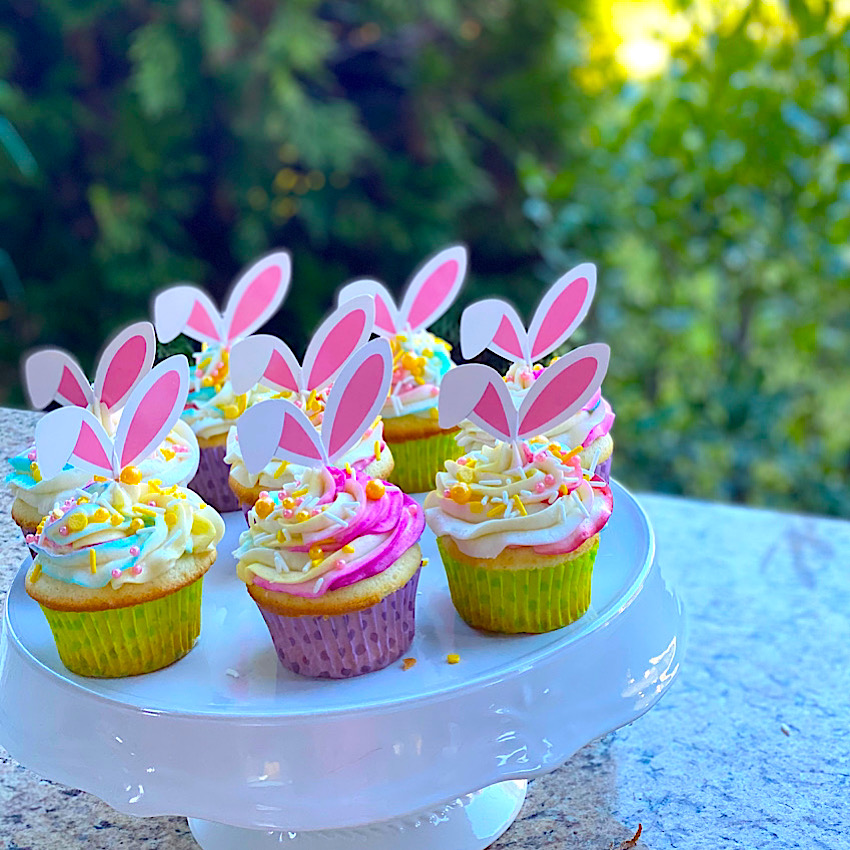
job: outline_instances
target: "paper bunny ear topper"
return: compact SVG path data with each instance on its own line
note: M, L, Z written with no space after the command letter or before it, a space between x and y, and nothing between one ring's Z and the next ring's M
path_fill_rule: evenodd
M102 404L108 413L121 408L135 386L150 370L155 355L155 339L153 326L148 322L138 322L123 329L110 341L99 358L93 387L88 381L77 361L68 353L60 349L42 349L31 354L25 360L23 366L25 385L33 407L41 410L53 401L66 405L99 408Z
M114 440L108 434L100 422L86 407L62 407L48 414L37 423L35 432L36 450L42 475L48 479L59 473L67 462L91 473L117 479L124 467L135 464L149 455L162 441L174 425L182 412L188 391L189 371L186 357L175 355L158 364L132 391L119 421Z
M487 348L510 360L532 364L553 351L567 339L584 319L592 302L596 287L596 266L590 262L576 266L556 281L545 294L535 312L527 332L515 309L507 302L497 299L486 299L469 305L462 314L460 331L462 355L469 360Z
M154 300L153 308L156 331L161 341L169 342L181 332L198 341L226 346L252 333L264 324L279 308L288 290L291 276L291 262L288 252L280 251L265 256L253 264L239 277L228 295L224 312L220 313L208 295L198 287L186 284L177 285L159 293Z
M392 296L383 284L375 280L361 279L348 284L339 292L339 302L343 303L357 296L365 294L375 298L375 333L390 337L406 331L416 331L426 328L444 314L456 297L465 277L467 266L467 251L463 245L454 245L435 254L422 265L410 281L402 300L401 307L397 307Z
M289 400L275 399L259 403L246 410L237 423L237 434L246 466L250 472L258 472L274 457L310 467L333 465L360 439L378 414L388 396L392 373L392 353L389 343L383 339L376 339L361 347L347 362L331 388L325 408L320 433L305 413Z
M373 329L375 308L373 297L361 295L343 304L324 320L313 336L307 348L302 366L286 343L272 335L258 334L239 341L232 347L230 359L230 378L235 394L245 393L259 382L274 389L296 392L319 391L334 380L350 356L367 341Z
M549 366L531 386L517 409L503 379L496 370L481 364L465 364L452 369L443 377L439 405L439 423L442 428L450 428L467 418L497 439L512 442L541 434L578 412L600 387L608 366L610 350L606 344L596 343L575 349Z

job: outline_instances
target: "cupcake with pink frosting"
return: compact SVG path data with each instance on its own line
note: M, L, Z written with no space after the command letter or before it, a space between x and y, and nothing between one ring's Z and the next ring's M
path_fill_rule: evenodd
M237 426L246 466L258 469L274 454L304 468L298 477L279 490L262 493L248 514L248 526L235 553L238 573L265 620L280 661L288 670L310 677L347 678L379 670L398 660L409 648L414 636L416 591L422 560L418 542L424 529L424 515L418 504L397 487L339 463L373 421L388 391L392 367L391 349L385 340L375 340L362 347L347 364L331 388L320 432L301 409L286 399L264 401L245 413Z

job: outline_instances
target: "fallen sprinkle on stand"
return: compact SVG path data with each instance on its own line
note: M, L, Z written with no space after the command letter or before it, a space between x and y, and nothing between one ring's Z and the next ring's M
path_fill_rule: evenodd
M782 733L786 736L790 737L790 727L783 723L780 727Z
M402 669L405 671L410 669L417 663L417 659L412 657L408 657L403 659L402 665Z
M446 660L448 664L456 664L460 662L460 656L457 654L451 653L453 654L448 654Z
M225 671L226 675L231 677L234 678L239 678L240 674L235 669L231 668L227 668Z

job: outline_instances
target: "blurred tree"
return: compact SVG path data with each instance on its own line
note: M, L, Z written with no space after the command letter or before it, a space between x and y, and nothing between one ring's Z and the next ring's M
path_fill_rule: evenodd
M617 410L617 464L634 486L717 498L787 505L829 513L850 512L850 431L845 424L850 405L850 110L850 28L824 4L791 3L783 16L775 4L752 3L708 29L696 24L690 39L676 49L666 74L641 85L621 81L588 122L586 160L561 170L531 155L523 158L528 214L539 228L539 245L552 275L579 258L596 255L603 261L595 320L584 333L616 342L606 388Z

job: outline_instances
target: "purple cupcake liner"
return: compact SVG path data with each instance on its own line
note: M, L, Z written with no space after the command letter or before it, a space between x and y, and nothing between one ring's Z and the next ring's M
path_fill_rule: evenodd
M223 445L204 448L200 448L200 456L198 470L188 487L195 492L207 503L218 511L223 512L233 511L239 509L240 505L239 499L231 490L228 484L229 466L223 461L227 448Z
M610 482L610 473L613 454L606 460L596 466L596 474L600 476L605 482Z
M288 616L276 614L258 606L268 627L279 658L284 667L300 675L317 678L345 679L379 670L399 659L411 645L415 628L415 602L420 570L415 573L406 584L369 608L349 614L329 616Z

